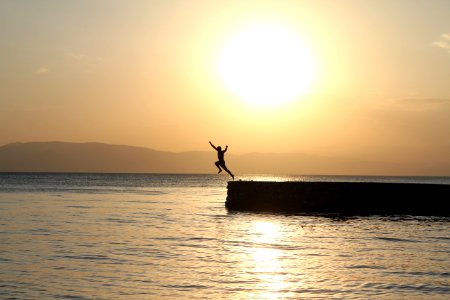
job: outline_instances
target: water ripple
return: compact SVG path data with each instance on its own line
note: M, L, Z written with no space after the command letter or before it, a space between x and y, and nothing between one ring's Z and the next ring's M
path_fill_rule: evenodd
M32 175L27 184L21 185L20 181L30 177L14 175L11 179L0 178L4 184L0 193L0 299L217 299L368 299L387 298L422 299L426 298L445 299L450 298L450 228L450 218L432 218L407 216L338 218L325 216L237 213L230 213L223 207L226 196L225 182L222 177L203 175L88 175Z

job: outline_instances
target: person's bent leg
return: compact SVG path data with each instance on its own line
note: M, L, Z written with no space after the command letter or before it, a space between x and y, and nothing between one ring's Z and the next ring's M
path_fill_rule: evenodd
M218 173L221 173L222 171L221 167L219 166L221 165L219 161L218 161L216 162L215 163L215 164L219 170Z

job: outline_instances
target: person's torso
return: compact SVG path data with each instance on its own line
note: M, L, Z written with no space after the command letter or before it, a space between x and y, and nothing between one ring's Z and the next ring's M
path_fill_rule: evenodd
M224 161L224 152L226 151L220 151L222 150L218 151L218 157L219 161Z

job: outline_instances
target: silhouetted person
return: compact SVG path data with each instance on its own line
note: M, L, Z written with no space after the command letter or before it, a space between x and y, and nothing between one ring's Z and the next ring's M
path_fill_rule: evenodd
M218 160L215 164L219 170L218 173L221 173L223 168L233 179L234 181L234 176L227 168L225 164L224 155L224 154L227 150L228 146L227 145L223 151L219 145L218 147L214 146L211 142L209 142L212 147L217 151L218 155Z

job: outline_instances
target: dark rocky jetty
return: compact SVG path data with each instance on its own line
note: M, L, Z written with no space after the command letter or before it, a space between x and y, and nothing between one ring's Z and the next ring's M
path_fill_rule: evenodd
M269 212L320 214L365 215L404 215L427 216L450 216L450 185L438 184L361 182L288 182L242 181L228 182L228 191L226 203L226 209L240 211Z

